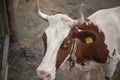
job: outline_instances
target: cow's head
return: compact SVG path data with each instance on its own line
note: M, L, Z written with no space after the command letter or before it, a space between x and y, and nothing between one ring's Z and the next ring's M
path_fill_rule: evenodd
M103 44L104 42L104 36L102 32L101 33L98 32L100 31L96 28L96 26L90 23L88 22L90 21L85 21L82 11L79 12L81 12L80 14L81 18L79 20L75 20L64 14L59 14L51 15L47 15L41 12L39 8L39 0L37 0L37 2L38 14L44 19L48 21L49 25L47 29L45 31L43 35L43 39L45 47L45 55L41 63L38 67L37 69L37 73L39 77L45 80L51 80L55 79L56 70L63 64L70 55L71 51L71 47L73 46L73 39L75 39L75 37L78 41L77 47L75 48L78 48L75 52L74 56L76 56L76 61L77 63L81 63L81 65L84 65L85 57L89 60L93 59L97 61L98 59L95 58L95 56L93 56L92 52L91 52L88 54L92 56L90 57L85 54L84 56L84 53L86 53L86 50L80 45L85 46L86 46L87 42L90 43L87 48L88 50L92 45L96 44L97 36L99 36L103 37L103 39L99 38L103 41L99 44ZM100 47L98 48L107 47L105 46L97 45L95 45ZM103 62L107 60L106 59L102 59L103 57L99 56L101 57L99 58L103 60ZM77 28L75 25L77 25L79 23L80 24ZM90 32L90 27L94 27L93 28ZM90 48L94 50L94 47ZM88 41L85 40L88 38ZM96 30L97 29L97 32L95 32ZM81 27L82 25L83 27L83 28ZM92 42L91 40L92 38ZM103 51L105 51L104 49ZM80 52L81 50L81 54Z

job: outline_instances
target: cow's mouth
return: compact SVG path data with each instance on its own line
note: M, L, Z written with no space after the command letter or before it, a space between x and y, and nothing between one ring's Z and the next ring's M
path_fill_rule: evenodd
M43 71L38 71L40 72L37 72L38 77L42 79L43 80L51 80L51 75Z
M81 43L89 44L90 43L94 43L96 41L96 37L95 33L88 31L83 31L78 34L78 38L83 42Z
M43 77L39 77L43 80L51 80L51 78L48 74L48 76Z
M51 78L50 77L47 77L43 78L43 80L51 80Z

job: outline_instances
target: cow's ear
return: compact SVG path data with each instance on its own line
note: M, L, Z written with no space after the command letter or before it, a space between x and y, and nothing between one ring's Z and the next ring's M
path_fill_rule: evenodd
M82 4L81 3L80 8L78 12L78 20L79 24L80 24L84 22L85 22L85 18L84 13L85 9L84 11L84 4Z
M79 32L78 37L82 42L86 44L93 43L95 42L97 37L96 36L94 33L87 31L81 31L83 32Z

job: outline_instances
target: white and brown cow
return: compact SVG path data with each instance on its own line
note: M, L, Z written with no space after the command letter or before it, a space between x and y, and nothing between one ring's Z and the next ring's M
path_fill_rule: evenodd
M49 25L47 29L45 31L43 35L43 37L45 48L45 55L40 65L38 66L37 71L38 76L44 80L54 80L55 78L56 71L68 58L71 66L76 66L80 68L80 70L87 71L99 65L99 66L103 67L104 70L106 74L106 76L105 76L107 80L111 80L117 64L118 63L120 59L120 54L119 56L120 50L120 36L119 38L120 30L120 7L113 8L109 9L103 9L96 12L86 19L84 19L84 16L82 12L80 13L81 17L79 20L75 20L64 14L47 15L41 12L39 6L39 0L37 0L37 3L38 15L44 19L48 21Z

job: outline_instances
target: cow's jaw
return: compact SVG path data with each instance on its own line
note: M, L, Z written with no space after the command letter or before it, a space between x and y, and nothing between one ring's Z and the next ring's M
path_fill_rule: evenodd
M65 21L63 20L64 18L64 15L58 15L58 17L57 15L55 19L53 15L49 22L49 26L45 31L47 38L47 50L45 55L44 58L41 63L37 69L37 71L44 71L50 74L50 79L51 80L54 80L55 79L56 69L57 54L62 43L69 33L71 29L70 24L73 24L74 22L72 19L66 16L65 17L69 19L65 19ZM49 80L49 79L45 78L42 79L47 80L45 79ZM54 19L56 20L51 20ZM61 16L63 17L60 17Z

